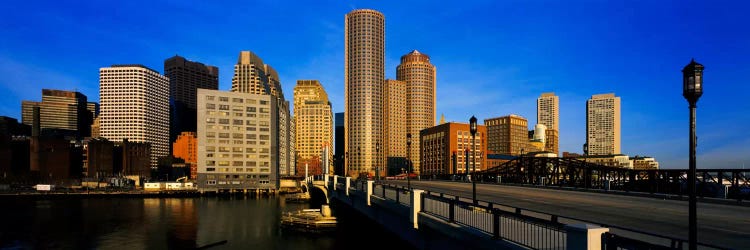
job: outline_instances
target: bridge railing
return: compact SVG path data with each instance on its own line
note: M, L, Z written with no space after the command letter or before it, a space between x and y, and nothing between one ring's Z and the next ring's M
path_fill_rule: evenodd
M406 206L411 206L411 202L410 199L411 193L409 189L403 187L399 187L394 185L377 185L373 191L373 196L376 196L386 200L391 200Z
M496 239L504 239L532 249L565 249L567 236L563 224L552 221L548 221L521 214L519 209L511 212L495 207L493 203L484 203L485 205L474 204L470 202L462 201L460 197L443 197L431 194L422 194L422 212L441 218L449 222L463 225L491 235Z
M602 235L602 249L686 249L689 245L687 239L676 238L638 230L599 223L591 221L557 215L480 200L473 203L471 199L440 193L428 192L422 194L422 212L441 218L449 222L459 224L470 227L491 235L495 238L508 240L518 244L535 249L566 249L567 233L566 226L581 224L587 224L610 229L607 234ZM719 246L702 243L698 243L700 249L729 249Z

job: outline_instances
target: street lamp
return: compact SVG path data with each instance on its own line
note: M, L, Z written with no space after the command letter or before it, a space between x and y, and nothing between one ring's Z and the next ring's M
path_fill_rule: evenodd
M477 130L477 118L474 116L472 116L469 121L470 123L470 132L472 136L472 158L473 170L476 171L476 158L475 154L476 148L475 141L475 137ZM474 179L471 180L472 184L472 195L473 201L475 205L478 203L476 197L476 183Z
M379 154L380 146L379 142L376 142L376 174L378 182L380 179L380 175L379 170L380 166L379 162L380 158Z
M410 146L412 142L412 137L411 133L407 133L407 171L406 175L407 179L407 185L409 190L411 190L410 185L410 178L409 178L411 166L410 151Z
M702 75L704 66L694 61L694 58L689 64L684 67L682 71L683 75L683 95L689 103L690 114L689 163L688 181L689 195L689 249L693 250L697 249L697 235L696 192L696 137L695 133L696 125L696 104L702 93Z

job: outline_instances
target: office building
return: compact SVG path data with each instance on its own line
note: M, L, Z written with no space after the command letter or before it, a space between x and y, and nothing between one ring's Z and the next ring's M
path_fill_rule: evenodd
M469 124L450 122L424 129L420 133L419 140L422 146L421 162L423 163L421 175L460 174L467 174L467 169L471 172L485 170L487 165L485 163L486 157L488 153L487 142L488 134L487 127L481 125L477 125L477 131L473 143Z
M620 154L621 150L620 111L620 97L616 97L612 92L608 94L602 94L594 95L587 101L586 108L586 124L587 138L586 142L588 150L587 155L615 155Z
M397 66L397 80L406 82L406 131L414 136L418 134L423 129L435 126L436 120L436 68L431 64L429 56L414 49L412 52L406 54L401 57L401 64ZM420 173L420 145L412 146L409 155L410 159L413 163L414 171Z
M164 61L164 75L169 78L170 118L170 142L174 141L180 133L185 131L192 132L196 132L196 107L197 89L207 89L218 90L218 79L219 71L217 67L213 66L208 66L202 63L190 61L178 55L169 58Z
M256 189L277 189L280 162L279 153L279 133L278 104L273 96L265 94L256 94L198 89L198 121L197 128L198 150L198 187L205 191Z
M359 9L349 12L345 17L345 111L346 149L346 175L351 176L358 176L362 174L374 175L374 166L380 166L384 161L383 152L376 152L377 145L383 145L384 128L383 115L383 83L385 74L384 67L385 24L384 15L378 11L366 9Z
M173 144L173 157L183 159L187 163L197 163L197 137L195 132L182 132L178 137Z
M51 134L47 131L56 131L51 133L68 135L80 138L90 136L90 128L93 118L89 110L89 105L86 96L79 92L48 89L42 89L42 102L26 101L22 101L22 123L28 125L32 125L33 120L32 113L34 107L40 107L40 127L42 135Z
M277 173L281 176L291 176L295 175L295 144L296 130L293 118L290 111L290 103L285 98L280 83L280 79L277 72L271 66L264 63L263 60L251 51L240 51L237 63L234 68L234 73L232 79L232 92L272 96L271 100L274 104L276 112L275 117L278 128L277 158L279 159Z
M529 152L529 144L528 122L524 117L518 115L512 114L511 115L495 118L485 119L484 123L487 128L488 134L488 150L495 154L514 155L518 155Z
M547 130L545 145L545 150L557 154L559 151L558 143L559 139L559 97L550 92L551 93L542 93L537 100L537 123L545 126Z
M322 169L322 172L332 172L333 162L333 116L331 104L328 99L328 96L323 87L317 80L298 80L294 90L294 115L296 138L295 145L295 149L297 153L297 171L299 174L300 163L306 163L317 162L315 165ZM327 154L327 157L322 157L323 153ZM322 160L326 160L330 162L318 162Z
M386 156L390 158L395 157L407 157L407 83L403 81L386 79L385 82L385 108L384 112L385 118L385 136L384 145L380 148L385 151ZM419 149L419 144L417 139L418 133L412 133L412 143L411 147ZM411 150L413 154L416 150ZM381 173L385 173L383 170Z
M141 65L115 65L100 69L100 124L101 136L115 142L120 142L126 139L132 142L141 142L148 143L150 148L151 168L157 168L157 158L169 156L169 105L168 101L169 95L169 79L158 72ZM129 171L129 173L140 173L140 171Z

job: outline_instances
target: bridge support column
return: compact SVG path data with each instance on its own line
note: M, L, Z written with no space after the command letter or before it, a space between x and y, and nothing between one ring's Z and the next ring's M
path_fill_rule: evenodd
M324 175L324 187L328 188L329 175Z
M422 205L421 204L422 199L421 198L422 194L425 190L413 189L411 192L411 203L410 222L412 222L415 229L418 229L418 215L421 210Z
M346 196L349 196L349 192L351 181L351 177L346 177L345 188L346 188L345 190Z
M337 185L338 177L337 175L333 177L333 190L335 191L337 189Z
M567 249L577 249L594 250L598 250L602 249L602 244L601 240L603 234L609 231L609 229L602 227L586 224L577 224L571 225L564 226L567 234L566 244Z
M366 197L367 205L370 206L371 204L371 197L373 193L373 185L374 181L368 180L367 183L367 187L366 191L367 191Z

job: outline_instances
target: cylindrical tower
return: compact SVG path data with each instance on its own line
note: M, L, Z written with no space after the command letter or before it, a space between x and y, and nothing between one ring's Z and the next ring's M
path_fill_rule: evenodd
M346 151L348 156L345 162L348 176L357 176L363 173L374 175L374 167L384 164L382 155L383 151L377 152L376 145L383 145L384 128L383 111L384 57L385 34L384 29L384 15L378 11L366 9L359 9L348 13L345 17L345 115Z
M407 124L407 132L415 135L419 135L421 130L435 126L436 112L436 68L430 62L430 56L415 50L401 57L401 63L397 68L397 79L406 82L406 102L407 110L406 114ZM416 139L410 150L410 158L413 165L413 169L415 173L420 173L420 141Z

